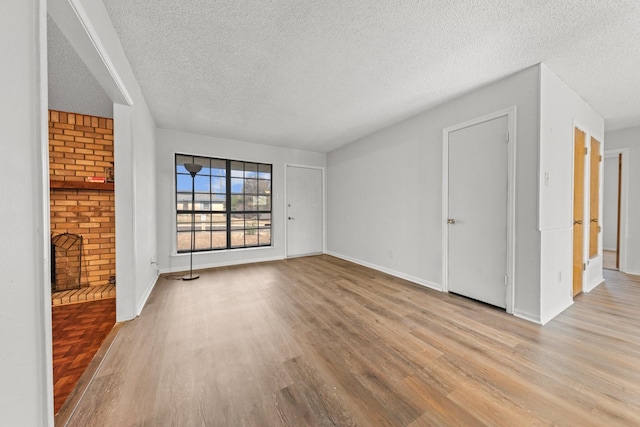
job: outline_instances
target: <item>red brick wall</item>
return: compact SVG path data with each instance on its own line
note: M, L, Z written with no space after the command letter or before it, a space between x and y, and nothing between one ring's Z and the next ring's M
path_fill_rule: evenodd
M108 283L110 276L115 276L115 199L113 190L61 189L51 188L50 195L51 229L52 235L67 233L83 235L82 273L81 286L94 286ZM107 175L107 168L113 167L113 119L49 110L49 163L51 180L78 181L85 181L87 177ZM63 287L77 285L78 279L78 261L77 253L56 249L57 261L56 282Z

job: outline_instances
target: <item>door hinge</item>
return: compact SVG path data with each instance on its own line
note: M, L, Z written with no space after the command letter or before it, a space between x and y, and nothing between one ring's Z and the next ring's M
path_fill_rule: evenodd
M506 133L506 142L508 143L510 140L510 135L508 131Z
M585 147L585 155L587 155L589 150L588 147Z
M508 275L505 275L504 278L504 285L507 286L508 286Z
M598 226L598 232L599 234L602 230L602 227L600 226Z
M587 265L587 263L583 263L583 271L586 271Z

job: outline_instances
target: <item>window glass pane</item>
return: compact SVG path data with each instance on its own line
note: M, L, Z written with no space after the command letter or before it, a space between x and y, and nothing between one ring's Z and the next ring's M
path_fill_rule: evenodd
M226 214L213 214L212 217L212 230L217 231L226 231Z
M211 232L195 231L195 237L194 250L205 250L211 248Z
M221 194L213 194L212 197L212 201L211 210L214 211L226 211L226 196Z
M258 174L258 165L253 163L245 163L245 178L257 178Z
M231 176L234 177L240 177L240 178L244 177L244 164L245 163L241 162L232 161L231 164Z
M192 194L190 193L178 193L176 196L177 201L176 202L176 206L177 210L191 210L191 206Z
M259 244L262 245L270 245L271 243L271 230L270 228L268 229L260 229L259 232Z
M178 214L177 217L177 231L190 231L191 229L191 214Z
M226 231L222 232L218 232L214 231L215 232L211 233L212 239L212 248L215 249L226 248L227 246L227 242Z
M238 231L231 231L231 247L240 247L244 246L244 232L245 231L242 230Z
M192 179L190 175L186 175L178 174L177 177L177 185L176 190L179 192L189 192L189 194L192 190Z
M266 179L270 180L271 178L271 165L267 165L261 164L259 165L258 166L258 177L261 179Z
M211 159L211 175L218 176L222 176L222 177L226 176L226 161L221 159Z
M188 172L184 166L185 163L191 163L193 162L193 158L192 156L182 155L176 155L176 172L179 173L184 173L188 174Z
M231 215L231 229L234 230L244 229L244 214L235 214Z
M245 179L244 182L244 193L247 194L257 194L258 192L258 183L256 179Z
M261 213L260 215L259 213L259 218L258 223L259 221L259 227L262 228L271 227L271 214L267 214Z
M258 210L263 211L271 211L271 197L269 196L258 196L257 206Z
M211 175L210 164L210 160L207 158L199 157L195 157L193 163L200 164L203 168L198 172L196 176L201 175Z
M204 194L200 193L196 193L195 196L195 207L194 207L196 211L209 211L211 206L210 199L210 194L208 193Z
M240 178L231 178L231 193L234 194L242 194L244 189L244 179Z
M204 192L209 193L210 191L210 178L207 176L196 175L195 180L195 191L198 192Z
M194 230L199 231L207 231L211 229L211 215L209 214L202 214L198 213L194 215Z
M180 252L189 251L191 247L191 232L180 232L180 230L177 234L177 251Z
M244 210L247 211L256 211L258 207L258 197L260 196L245 196L245 206Z
M271 181L269 180L259 180L258 183L258 194L271 194Z
M212 177L211 180L211 191L214 193L226 193L226 178L224 177Z
M245 196L239 195L232 195L231 198L231 210L234 211L243 211L245 210L244 197Z

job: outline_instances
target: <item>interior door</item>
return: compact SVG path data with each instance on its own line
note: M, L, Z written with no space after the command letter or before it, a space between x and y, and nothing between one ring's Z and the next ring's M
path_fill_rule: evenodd
M508 116L503 116L449 133L448 146L448 226L447 285L449 291L504 308L506 307L508 185Z
M573 223L573 294L574 296L582 292L583 286L584 256L584 192L585 164L586 148L585 143L586 137L585 133L575 127L574 132L574 178Z
M292 166L287 166L286 176L287 230L287 256L290 257L322 253L323 249L323 180L322 169Z

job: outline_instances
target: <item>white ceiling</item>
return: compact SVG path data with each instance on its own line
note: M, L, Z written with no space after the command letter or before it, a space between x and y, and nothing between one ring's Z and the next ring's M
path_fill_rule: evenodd
M336 0L306 1L282 0L103 0L158 126L221 137L326 152L469 91L543 61L605 118L608 130L640 124L640 2L633 0Z

